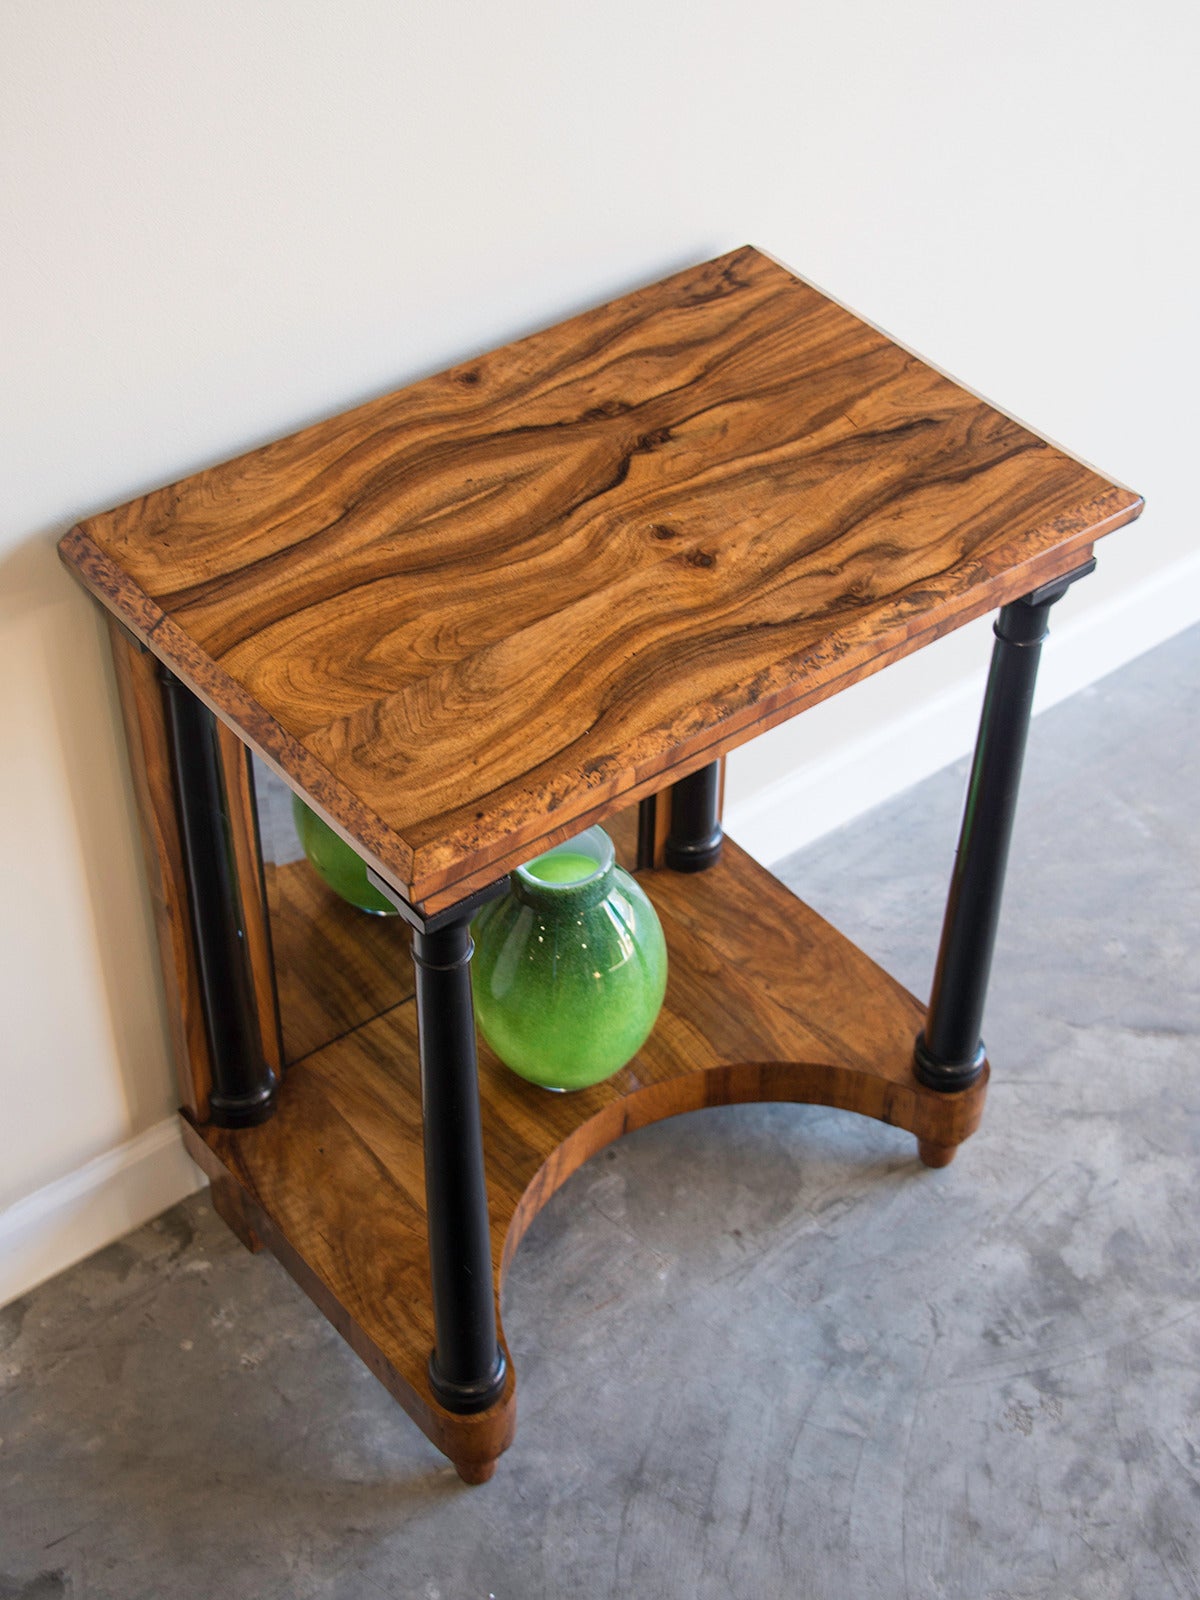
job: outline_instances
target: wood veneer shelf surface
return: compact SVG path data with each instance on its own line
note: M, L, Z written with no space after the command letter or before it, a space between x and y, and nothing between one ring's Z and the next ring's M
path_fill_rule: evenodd
M1080 564L1096 538L1135 518L1142 503L938 373L757 250L746 247L82 523L62 541L62 557L109 608L326 817L410 901L432 912L562 838L953 628Z
M912 1075L912 1042L923 1021L923 1008L903 988L728 840L722 862L702 875L684 876L660 869L640 875L664 923L671 973L663 1014L642 1052L615 1079L578 1094L552 1095L523 1083L481 1048L480 1077L497 1302L504 1270L529 1222L557 1187L591 1154L625 1132L682 1111L742 1101L795 1100L843 1107L905 1127L931 1148L953 1146L969 1135L981 1115L986 1078L966 1092L949 1096L923 1088ZM186 1124L189 1149L212 1179L234 1181L239 1211L431 1439L469 1475L486 1473L515 1428L515 1377L496 1406L475 1417L446 1413L430 1392L425 1362L435 1341L429 1291L415 1005L404 1000L291 1067L276 1116L259 1128L234 1131Z

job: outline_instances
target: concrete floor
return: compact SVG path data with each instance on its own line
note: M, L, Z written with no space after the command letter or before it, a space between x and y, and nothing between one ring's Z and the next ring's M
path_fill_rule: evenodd
M558 1600L565 1596L761 1600L779 1597L1127 1598L1200 1595L1200 1243L1198 1237L1200 962L1200 629L1195 629L1035 723L987 1029L995 1073L983 1129L946 1171L921 1169L910 1136L847 1115L794 1106L711 1111L641 1132L589 1163L536 1222L508 1280L505 1321L522 1377L520 1433L490 1485L467 1490L271 1260L242 1252L200 1195L0 1313L0 1600L76 1598ZM963 767L945 772L787 863L787 879L919 992L926 991L963 783Z

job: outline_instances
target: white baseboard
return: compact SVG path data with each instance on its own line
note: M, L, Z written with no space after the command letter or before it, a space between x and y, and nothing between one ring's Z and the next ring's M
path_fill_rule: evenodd
M184 1151L177 1117L172 1117L18 1201L0 1213L0 1307L149 1220L203 1186L207 1181Z
M987 671L983 665L977 673L868 734L798 768L726 810L725 827L738 843L763 863L776 862L969 753L974 741ZM1041 663L1035 711L1045 710L1200 620L1200 555L1198 551L1117 597L1052 630Z
M911 713L792 773L728 809L726 823L731 834L759 860L774 862L968 753L974 738L984 679L983 669L974 677L916 707ZM177 1119L171 1118L0 1212L0 1306L149 1220L205 1184L204 1177L183 1151ZM1043 710L1200 620L1200 557L1199 553L1052 633L1044 656L1036 705Z

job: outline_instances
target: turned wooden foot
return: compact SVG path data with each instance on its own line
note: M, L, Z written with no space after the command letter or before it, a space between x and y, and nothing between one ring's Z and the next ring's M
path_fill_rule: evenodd
M926 1166L932 1168L945 1167L953 1161L958 1149L958 1144L947 1145L939 1144L929 1140L919 1138L917 1148L920 1161Z
M455 1461L453 1464L458 1475L463 1482L472 1486L480 1485L490 1480L494 1474L497 1463L496 1459L484 1461Z
M241 1190L232 1180L217 1178L211 1181L211 1200L215 1211L245 1247L254 1254L262 1250L263 1244L250 1221Z

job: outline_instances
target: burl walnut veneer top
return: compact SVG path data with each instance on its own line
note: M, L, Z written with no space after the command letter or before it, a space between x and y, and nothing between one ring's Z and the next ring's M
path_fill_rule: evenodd
M569 833L948 630L1080 564L1095 538L1133 519L1142 503L945 378L755 249L745 247L79 524L62 542L63 557L112 611L343 832L412 901L434 911Z

